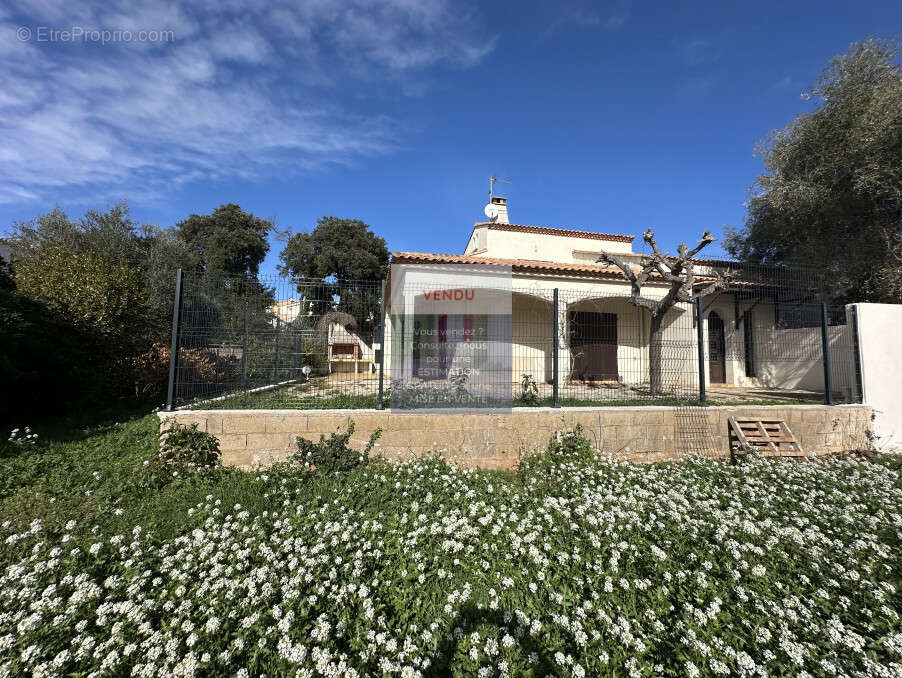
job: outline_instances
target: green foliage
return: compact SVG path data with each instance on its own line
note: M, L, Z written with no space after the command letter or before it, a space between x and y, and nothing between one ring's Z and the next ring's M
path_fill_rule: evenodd
M38 389L52 392L58 388L53 382L70 374L85 379L79 387L84 391L67 404L79 399L85 402L128 393L132 375L128 359L142 348L147 336L142 330L144 290L141 271L133 267L124 259L116 259L96 250L72 251L57 245L45 245L37 252L16 261L15 272L16 296L28 298L39 305L31 315L35 326L45 326L54 322L64 328L63 335L68 341L57 342L57 337L44 339L39 345L46 349L37 354L32 347L13 346L13 353L31 352L33 363L11 366L14 370L30 372ZM52 364L60 361L67 365L59 375L49 369ZM15 332L7 335L10 343L15 343ZM77 338L82 338L87 344L79 346Z
M221 455L218 439L214 436L199 429L197 424L183 425L173 421L160 437L160 451L156 458L148 465L147 470L154 484L163 486L179 478L219 467L221 463Z
M355 423L351 421L345 433L331 433L328 439L321 435L319 441L315 443L302 437L296 439L297 450L290 459L290 463L320 473L328 474L346 472L369 465L371 451L382 434L382 427L377 427L373 432L363 450L359 451L347 446L355 429Z
M327 216L319 219L312 233L298 233L291 237L280 255L279 271L298 279L327 279L335 282L312 288L306 285L299 285L299 290L305 295L315 317L331 311L347 312L357 319L359 331L364 335L369 334L377 323L381 312L379 290L370 282L385 279L388 269L389 254L384 239L374 234L364 221ZM335 294L339 296L338 304L333 303Z
M14 283L10 274L9 263L0 255L0 290L12 290L14 287Z
M141 271L132 267L126 259L115 259L106 253L93 250L80 252L66 249L56 244L41 248L39 255L17 260L15 271L16 286L20 293L43 304L78 326L103 335L124 336L127 331L132 331L141 315L144 291Z
M36 410L71 407L77 404L87 406L104 398L107 392L117 387L116 374L119 370L116 362L98 348L100 344L95 334L72 324L40 303L32 300L15 291L0 288L0 406L0 423L15 423L23 416L31 417Z
M17 446L0 439L0 522L9 519L19 526L39 517L50 527L60 530L70 519L78 522L72 536L86 548L92 538L91 527L96 525L104 530L129 531L137 524L169 537L180 535L191 522L191 509L214 489L224 501L262 508L266 502L242 473L232 468L220 467L192 473L185 473L166 481L163 488L149 469L157 463L160 446L158 417L154 414L136 416L120 407L88 425L82 417L69 423L43 422L32 426L39 434L37 445Z
M177 231L173 228L160 229L154 226L144 226L141 230L142 251L141 267L144 272L146 321L148 329L155 337L165 337L171 332L172 310L176 273L179 268L188 271L196 268L195 253L191 251L187 244L178 237Z
M550 439L545 450L539 453L527 454L521 458L520 467L521 477L527 482L537 474L542 475L552 473L554 469L566 463L590 463L595 459L595 452L593 444L584 434L582 426L578 424L572 430L553 434Z
M196 258L198 269L209 274L232 276L256 276L269 248L267 236L273 227L272 223L242 210L237 204L223 204L208 215L192 215L177 225L179 237L190 249Z
M161 444L159 459L163 462L169 464L187 464L200 467L204 467L218 464L221 456L218 439L211 434L199 430L198 424L182 425L174 421L170 426L161 436Z
M200 401L195 407L199 409L290 409L303 410L320 409L374 409L379 402L376 394L346 394L318 391L322 387L318 384L310 388L308 383L301 386L247 393L237 393L216 401ZM391 397L390 390L386 390L383 401L389 404Z
M90 211L74 222L59 208L28 222L17 223L8 241L14 256L13 279L14 289L0 299L0 314L9 318L7 326L0 328L0 343L5 343L7 362L0 353L0 373L8 374L9 383L22 385L25 390L16 390L17 398L39 397L46 406L74 408L142 391L136 367L155 343L169 340L175 269L189 265L190 254L171 232L148 225L140 226L130 219L127 204L121 203L104 212Z
M515 399L518 405L527 406L535 406L539 404L540 400L538 392L538 386L532 375L528 374L522 374L520 386L520 392Z
M299 278L334 278L339 282L384 279L387 273L389 254L384 239L374 234L365 222L355 219L343 219L326 215L318 220L317 225L311 233L297 233L288 242L280 255L282 263L279 268L282 273Z
M847 52L834 58L806 96L820 103L768 138L760 147L767 173L757 178L743 230L729 232L724 246L734 257L757 262L814 266L825 273L830 282L851 301L902 302L902 102L902 70L894 58L899 49L899 43L870 39L852 45Z
M38 434L32 432L29 426L27 426L23 429L15 428L10 432L10 436L7 440L8 442L18 446L27 446L36 444L38 439Z
M11 675L27 675L59 656L59 675L85 676L93 672L179 674L189 659L198 662L196 675L346 673L381 676L390 663L413 666L425 676L499 675L502 666L508 676L623 676L631 666L637 675L898 675L902 669L898 521L902 482L898 461L835 460L804 463L754 459L741 465L698 459L666 464L627 464L585 455L585 439L566 435L549 446L553 465L520 474L459 469L434 458L356 468L341 474L308 474L285 468L246 473L217 468L155 488L139 482L143 463L157 454L156 416L81 430L44 431L34 449L0 445L0 552L3 658ZM54 624L56 604L69 622ZM104 645L105 652L80 651Z

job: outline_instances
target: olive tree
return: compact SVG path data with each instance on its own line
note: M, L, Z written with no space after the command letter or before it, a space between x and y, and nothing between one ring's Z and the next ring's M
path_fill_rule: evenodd
M812 267L825 273L839 295L851 301L902 302L902 69L896 59L899 43L870 39L852 45L847 52L834 58L804 97L816 103L811 110L801 114L783 129L772 133L758 149L767 171L756 179L743 229L729 231L724 246L734 257L744 261Z
M641 258L637 264L621 256L602 251L596 262L616 266L630 282L631 288L629 302L635 306L646 309L650 314L649 337L649 382L651 395L659 395L663 389L663 322L667 312L679 302L690 302L697 296L705 296L724 288L729 282L731 272L711 269L699 278L695 268L696 264L692 258L716 239L706 230L697 246L691 249L685 243L679 245L677 257L667 255L658 248L653 231L649 229L643 235L643 239L652 249L652 253ZM664 284L668 286L665 294L661 297L643 296L643 288L650 284Z

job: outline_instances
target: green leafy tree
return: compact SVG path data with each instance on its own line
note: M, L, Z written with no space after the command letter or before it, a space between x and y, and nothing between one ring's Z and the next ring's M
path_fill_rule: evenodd
M78 401L86 401L90 390L95 400L133 393L139 357L147 355L154 345L169 341L175 270L192 266L192 254L173 230L138 224L131 220L127 203L120 203L105 211L88 211L80 220L70 220L60 207L31 221L17 223L7 241L13 253L13 289L5 302L16 327L39 328L46 326L57 327L51 334L61 341L35 343L27 331L10 331L5 340L11 353L31 356L28 369L18 366L10 372L18 382L41 385L39 391L65 395L55 382L71 377L68 383L78 383ZM60 363L73 366L73 370L59 370ZM28 341L29 347L16 345Z
M162 229L152 225L139 225L131 219L127 203L121 202L105 212L90 210L80 220L72 221L60 207L31 221L16 223L8 241L14 254L16 279L21 279L20 291L56 310L72 309L72 320L83 325L90 316L100 320L100 310L86 311L85 305L99 284L97 278L89 277L86 266L109 266L110 273L120 274L124 268L132 269L127 276L130 281L140 279L141 293L134 299L133 290L123 292L130 300L129 332L133 335L153 334L164 339L169 330L175 273L178 268L192 268L195 263L193 254L172 229ZM115 318L116 312L111 309L104 315ZM83 258L80 264L70 254ZM109 333L109 328L97 327L104 333ZM108 289L106 293L118 296Z
M180 239L186 243L196 258L198 270L210 274L251 277L256 276L269 248L267 237L274 225L270 222L243 211L237 204L224 204L208 215L192 215L178 224L177 228Z
M81 252L73 251L58 245L42 247L39 256L29 257L17 262L15 280L18 291L70 320L74 325L109 336L125 335L129 331L134 331L143 311L144 289L141 271L131 266L127 260L93 249Z
M814 109L797 117L785 129L774 132L758 149L768 172L757 178L743 230L728 230L725 247L734 256L747 261L814 266L836 283L837 292L851 300L902 302L902 69L894 60L900 44L869 38L850 47L849 51L833 59L805 97L819 101Z
M144 303L148 325L156 335L164 338L171 330L173 300L176 272L180 268L187 271L196 270L196 255L179 236L175 228L161 228L151 225L143 225L140 230L143 251L141 268L144 272L145 296Z
M317 225L311 233L298 233L291 237L280 255L280 273L299 279L325 279L332 284L312 286L299 283L298 290L306 296L314 315L319 316L331 310L343 311L354 316L363 335L368 334L378 322L380 312L380 297L376 282L385 278L388 270L389 253L384 239L374 234L368 225L360 220L325 216L318 220Z
M357 280L382 280L387 273L389 256L385 240L374 234L365 222L355 219L341 219L330 215L319 219L312 233L298 233L291 237L280 255L281 263L279 269L283 274L301 278L332 278L340 284Z

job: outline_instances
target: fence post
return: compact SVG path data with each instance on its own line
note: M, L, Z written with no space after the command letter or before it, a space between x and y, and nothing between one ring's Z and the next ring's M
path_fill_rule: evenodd
M826 302L821 301L821 324L822 346L822 352L824 376L825 404L829 406L834 404L832 397L831 369L829 339L828 330L828 318Z
M243 345L241 365L241 390L246 390L247 372L248 335L248 304L245 300L244 309L243 336Z
M386 280L381 281L381 300L380 323L380 334L379 338L380 348L380 356L378 366L379 373L378 376L378 385L377 410L384 410L383 396L384 394L384 361L386 348L385 343L386 301Z
M699 400L702 406L707 406L707 400L705 378L705 359L704 336L702 295L695 296L697 335L698 361L699 395Z
M277 315L276 321L275 344L274 369L274 383L279 383L279 379L278 377L279 373L280 351L279 345L280 335L280 330L281 318Z
M554 287L553 294L553 345L552 368L553 385L552 398L552 407L557 408L561 405L559 405L559 289Z
M859 333L858 322L858 304L852 304L847 307L851 317L852 325L851 329L852 333L852 348L855 372L856 388L856 402L863 402L863 390Z
M166 411L173 411L174 407L175 384L178 362L179 340L179 329L182 300L182 291L183 273L182 269L178 269L176 275L176 282L173 314L169 377L168 383Z

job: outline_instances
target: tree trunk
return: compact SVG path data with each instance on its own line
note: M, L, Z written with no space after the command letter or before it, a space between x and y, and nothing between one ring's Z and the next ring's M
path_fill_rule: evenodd
M650 395L661 395L663 388L663 350L662 329L663 313L659 314L652 313L651 318L649 336L649 373Z

